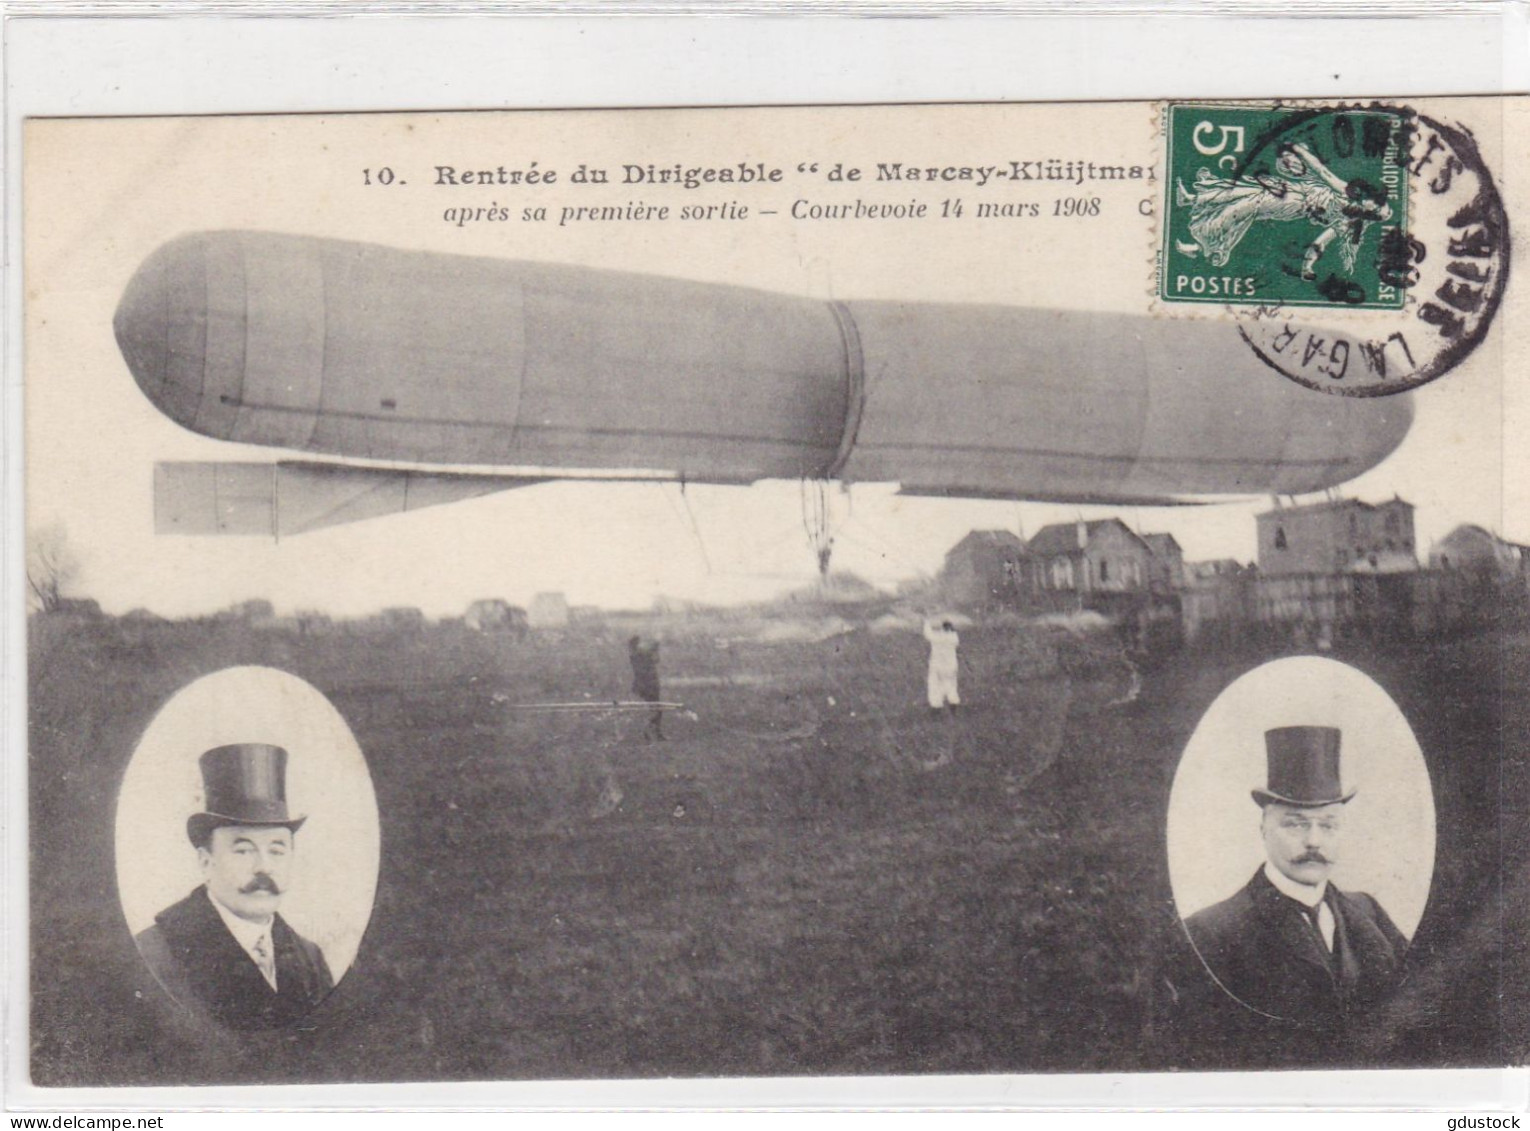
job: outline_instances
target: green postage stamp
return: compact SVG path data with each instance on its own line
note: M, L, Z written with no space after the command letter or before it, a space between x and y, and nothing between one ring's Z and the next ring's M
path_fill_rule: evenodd
M1159 255L1159 295L1166 302L1402 309L1407 268L1409 117L1405 111L1386 107L1307 109L1229 104L1173 104L1167 109L1167 161L1165 218Z

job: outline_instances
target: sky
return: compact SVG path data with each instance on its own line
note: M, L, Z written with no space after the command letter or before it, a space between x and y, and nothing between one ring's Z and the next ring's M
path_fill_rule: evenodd
M433 616L460 615L471 600L496 596L524 606L539 591L561 591L573 605L646 608L658 594L718 604L755 600L810 583L818 573L800 482L773 481L742 487L557 482L284 539L170 537L153 534L152 472L156 460L270 460L283 453L196 436L162 416L137 388L112 338L112 315L127 279L152 250L183 232L233 227L326 236L406 248L623 269L826 299L893 299L1119 311L1150 317L1218 317L1218 311L1166 312L1151 301L1158 182L1092 185L1104 208L1096 219L878 223L765 221L610 225L448 221L448 208L559 208L568 201L698 203L882 202L1019 199L1021 189L833 183L826 174L836 164L868 168L888 159L941 165L1024 157L1139 161L1152 170L1161 145L1146 103L1096 105L390 115L35 121L29 124L26 178L26 301L27 527L63 527L79 566L72 590L119 614L140 606L171 617L201 614L259 596L286 613L310 608L345 617L410 604ZM1524 303L1512 289L1489 337L1459 368L1414 393L1415 423L1403 445L1375 469L1344 485L1341 493L1373 502L1399 495L1415 505L1419 549L1466 521L1530 543L1523 457L1503 440L1526 419L1507 355L1523 359ZM1255 557L1254 515L1271 506L1262 496L1187 508L1083 506L900 498L891 484L828 488L834 566L885 586L936 574L946 551L970 529L1007 529L1028 536L1047 523L1118 515L1140 532L1173 532L1189 560ZM767 164L785 171L779 188L613 186L583 198L566 183L575 166ZM446 186L437 167L527 169L560 170L557 186ZM1502 119L1459 103L1502 182L1524 182L1524 164L1503 168ZM1043 185L1022 195L1045 206L1063 190ZM1251 360L1249 380L1283 379Z

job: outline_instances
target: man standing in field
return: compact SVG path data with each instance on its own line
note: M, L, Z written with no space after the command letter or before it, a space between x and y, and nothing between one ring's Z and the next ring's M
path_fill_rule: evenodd
M960 704L958 688L959 665L958 658L959 636L950 619L944 619L937 625L932 621L925 623L924 636L930 646L927 686L928 703L932 713L939 713L943 707L953 718Z
M659 642L655 640L645 640L641 635L633 635L628 641L629 659L632 670L632 690L637 699L656 704L661 701L661 692L659 670ZM650 714L645 732L645 738L649 741L663 741L662 724L663 708L656 706Z

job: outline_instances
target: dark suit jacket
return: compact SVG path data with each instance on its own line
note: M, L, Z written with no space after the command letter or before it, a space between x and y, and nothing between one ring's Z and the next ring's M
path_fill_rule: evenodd
M659 670L659 647L657 643L648 643L629 648L629 658L633 675L632 689L634 694L641 700L653 702L661 700L661 690Z
M1344 893L1330 883L1325 896L1336 921L1331 953L1301 904L1278 891L1260 868L1245 887L1228 899L1192 915L1185 924L1197 952L1220 984L1240 1001L1269 1016L1313 1025L1333 1025L1387 995L1397 982L1407 941L1375 899L1364 893Z
M155 924L139 934L135 940L148 966L167 991L183 1005L203 1008L216 1022L234 1029L268 1029L292 1025L310 1013L333 987L333 979L319 947L299 936L277 914L272 926L278 990L272 990L256 964L226 927L204 887L199 887L157 916Z

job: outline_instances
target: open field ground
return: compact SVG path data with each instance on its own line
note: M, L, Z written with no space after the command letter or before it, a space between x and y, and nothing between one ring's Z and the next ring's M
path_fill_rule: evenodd
M514 643L441 627L411 634L290 636L227 625L101 623L34 629L29 669L33 1078L39 1085L166 1083L1131 1070L1245 1064L1256 1054L1203 1038L1168 1040L1154 1027L1155 961L1176 930L1163 853L1164 815L1176 760L1201 713L1233 678L1278 652L1260 648L1180 652L1142 664L1140 694L1128 702L1129 670L1106 649L1055 629L982 627L963 632L963 711L955 721L929 718L922 703L925 645L914 633L853 631L816 642L726 641L714 633L670 634L663 649L666 690L695 712L666 718L669 742L644 743L641 714L554 716L506 711L505 703L625 698L630 678L621 634L586 629ZM164 700L195 677L235 664L270 664L309 680L342 711L368 757L383 821L383 862L375 913L355 965L304 1030L253 1038L194 1030L148 976L123 922L114 887L114 795L138 738ZM1335 654L1378 679L1414 723L1435 783L1440 832L1433 895L1412 949L1405 998L1342 1048L1307 1045L1279 1063L1497 1065L1529 1056L1528 635L1500 630L1377 648L1348 645Z

